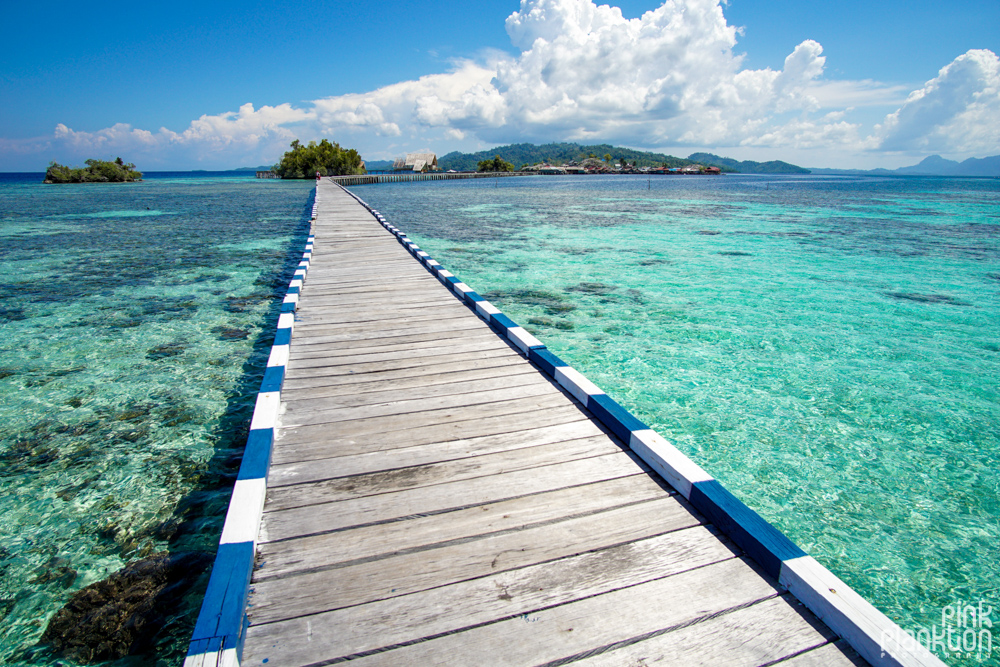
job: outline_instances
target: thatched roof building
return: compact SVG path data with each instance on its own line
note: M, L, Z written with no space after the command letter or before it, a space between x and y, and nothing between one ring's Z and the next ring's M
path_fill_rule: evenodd
M405 158L396 158L393 165L393 169L397 171L411 171L420 172L426 170L431 171L435 171L439 169L437 159L435 153L408 153Z

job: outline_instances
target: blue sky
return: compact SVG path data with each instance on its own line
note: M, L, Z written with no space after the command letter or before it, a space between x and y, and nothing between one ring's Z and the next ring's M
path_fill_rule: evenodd
M6 4L0 32L0 171L43 170L50 159L77 164L88 157L122 156L149 170L229 168L274 163L292 138L329 138L359 150L366 159L388 159L411 150L477 150L515 141L610 143L683 155L702 150L745 159L783 159L807 166L890 167L912 164L935 152L955 159L1000 154L1000 3L995 0L809 3L789 0L719 0L621 1L607 8L587 0L423 1L366 2L208 2L140 3L112 12L70 2Z

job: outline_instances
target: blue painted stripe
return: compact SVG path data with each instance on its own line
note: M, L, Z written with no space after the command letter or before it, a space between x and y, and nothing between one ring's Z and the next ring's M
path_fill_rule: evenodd
M301 289L297 286L288 287L287 294L298 294L300 290Z
M189 654L195 655L204 651L195 651L195 643L201 640L221 640L221 649L241 648L246 626L245 610L254 558L254 546L252 542L220 544L217 553L201 610L194 631Z
M696 482L692 488L690 501L695 508L705 515L707 519L727 535L754 560L761 565L770 576L777 580L780 575L782 561L808 555L776 528L739 500L716 480Z
M451 276L444 279L447 285L450 290L454 291L454 285L461 282L461 280L455 276Z
M621 406L606 394L589 395L586 407L603 423L627 444L631 441L631 431L645 430L649 428L646 425Z
M297 304L296 302L290 302L286 303L282 303L280 312L282 313L291 312L295 312Z
M566 363L546 348L543 346L529 348L528 358L549 376L554 377L556 368L559 367L569 366Z
M254 429L250 431L239 472L238 479L244 480L249 479L266 479L270 462L274 436L274 428Z
M511 328L519 326L511 319L507 316L501 313L500 313L490 315L490 324L500 331L500 332L505 334L508 328Z
M273 345L287 345L291 343L292 328L282 328L277 330L275 338Z
M266 369L259 393L274 392L280 392L282 386L285 373L285 366L271 366ZM289 333L292 330L288 329Z
M465 294L465 300L473 304L477 302L485 301L485 299L477 293L473 291L474 292L469 292Z

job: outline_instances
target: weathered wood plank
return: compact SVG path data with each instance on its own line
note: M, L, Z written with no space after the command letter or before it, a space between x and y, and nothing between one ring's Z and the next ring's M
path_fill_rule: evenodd
M618 590L623 605L630 596L640 593L643 600L666 600L669 607L703 615L728 609L741 601L750 601L775 595L776 589L741 560L733 557L731 549L710 529L695 527L620 546L441 587L414 594L313 615L253 626L248 631L248 660L257 664L264 659L283 665L300 665L374 650L503 619L513 619L524 625L538 610ZM328 638L322 648L311 642L313 635ZM530 635L522 632L516 641L525 642ZM691 600L695 604L679 605L676 600Z
M267 521L275 515L265 515L265 529L262 533L261 549L268 561L257 576L262 579L288 576L379 556L385 557L432 546L437 547L471 537L485 537L584 517L594 513L670 497L658 480L643 472L586 484L526 495L444 512L314 535L280 534L283 524L273 525ZM546 545L536 545L535 549L548 549ZM690 509L687 504L678 499L682 507ZM491 561L496 560L496 554L491 554Z
M316 443L325 443L329 447L336 447L343 442L350 442L363 435L386 434L384 438L367 440L373 442L388 443L399 437L404 437L408 443L415 443L411 438L415 429L428 426L438 430L440 440L457 438L452 423L473 420L482 420L488 417L507 415L512 423L516 420L523 425L523 413L544 408L568 407L574 405L567 396L559 394L544 394L520 398L511 398L506 400L431 410L399 415L381 416L338 422L334 436L328 422L323 422L298 426L287 426L279 419L284 435L294 436L297 441L304 444L309 441ZM400 431L406 431L405 437L398 435Z
M490 404L486 406L500 413L491 415L423 425L411 428L404 428L405 434L391 430L352 434L346 437L322 437L322 433L329 433L329 428L325 426L300 427L297 431L301 438L292 438L293 433L279 433L279 442L274 451L272 461L276 463L316 459L328 457L331 450L341 455L349 455L440 442L446 442L472 437L505 434L521 430L526 423L541 427L578 421L585 413L576 404L561 407L522 405L520 411L515 411L517 419L503 409L503 404Z
M440 586L618 545L698 525L701 519L683 503L662 495L661 489L650 489L647 499L626 486L619 484L637 503L582 513L602 500L574 488L579 514L565 518L560 512L533 507L519 513L520 519L508 518L516 503L526 505L530 500L521 499L492 506L488 516L478 509L462 511L469 517L447 515L381 525L339 533L333 554L327 549L308 558L301 552L286 551L283 556L298 556L311 567L328 560L337 553L344 560L334 561L325 569L314 567L306 571L274 568L276 576L271 576L270 548L261 549L266 562L255 577L255 603L251 618L253 623L267 623L408 594ZM544 520L534 512L543 509Z
M829 642L830 630L810 623L783 597L757 597L769 593L761 590L732 590L727 586L699 587L696 581L692 591L703 601L700 605L677 604L677 599L648 595L657 585L649 584L530 614L529 619L518 618L359 659L361 665L417 664L422 665L469 664L514 665L538 664L600 652L592 657L573 661L573 665L631 667L638 665L703 666L746 666L766 664L788 656L790 651L803 651ZM647 640L631 643L618 650L606 650L618 643L629 642L646 633L663 632ZM706 614L703 605L723 610L719 615ZM524 622L531 622L530 633L525 633Z
M285 477L293 477L300 471L315 466L334 465L341 476L346 476L441 462L541 445L557 443L606 434L590 420L582 419L572 422L474 438L390 448L349 455L336 451L328 452L325 457L307 462L273 463L269 475L269 483L278 486Z
M385 379L371 378L366 381L361 377L354 382L341 382L331 385L318 382L312 386L304 387L297 385L293 387L286 386L283 390L283 398L289 402L302 397L319 398L328 397L332 398L349 394L379 393L389 391L401 391L418 388L427 388L437 385L451 385L474 381L488 381L500 378L515 378L520 375L537 375L537 370L527 364L515 364L505 363L468 370L456 370L433 374L423 373L416 375ZM342 379L346 376L335 376Z
M344 357L356 358L368 355L380 355L394 353L414 353L419 350L439 350L449 352L459 351L463 348L476 350L487 349L505 349L513 352L508 344L484 332L479 335L452 335L443 337L436 341L430 341L401 343L389 343L379 344L378 340L366 345L354 345L342 343L314 343L297 349L292 357L296 362L301 363L309 359L337 359Z
M265 506L265 513L285 510L284 521L298 524L300 533L304 535L357 525L480 504L607 479L635 474L637 463L628 453L608 454L496 473L485 477L476 477L447 482L428 487L417 487L374 495L354 497L337 501L327 501L294 486L277 487L269 491ZM356 523L345 523L353 519Z
M793 597L786 593L679 629L672 629L669 617L661 617L659 622L632 625L636 634L662 632L656 636L573 663L588 667L624 667L639 664L683 667L692 666L743 666L768 664L798 653L826 645L836 638L834 634L801 606ZM660 624L660 629L648 629Z
M386 337L375 334L363 339L333 340L326 340L322 337L301 335L296 337L297 352L306 354L314 350L323 349L326 353L336 355L351 351L359 352L363 350L381 349L406 346L410 349L440 345L447 345L454 340L476 340L496 337L493 332L477 327L469 329L453 329L449 331Z
M332 397L344 392L378 391L393 387L398 382L400 387L415 386L424 386L438 382L449 382L452 376L464 378L493 377L505 373L538 372L521 358L507 355L499 355L467 361L447 361L435 363L431 362L416 366L351 374L337 373L332 375L295 373L286 378L283 391L315 390L317 395L322 391L329 391Z
M807 651L775 664L781 667L867 667L868 663L858 655L854 649L841 639L815 649Z
M509 349L496 348L473 352L457 353L450 351L445 352L440 350L417 351L411 356L378 361L368 360L348 364L341 362L326 363L321 360L312 360L306 368L301 365L293 368L298 376L323 375L330 376L338 374L345 375L357 375L373 371L390 370L436 365L448 362L467 360L471 362L481 359L491 359L500 357L514 360L518 356ZM290 361L289 370L293 367Z
M352 421L420 413L425 411L467 407L529 397L546 396L561 393L559 388L550 382L543 381L491 389L473 390L452 395L439 395L409 399L342 407L338 406L336 399L330 399L334 405L323 406L323 399L296 402L288 405L282 416L282 425L288 428L321 423L346 423Z
M277 474L273 484L269 481L276 502L281 501L275 508L292 507L396 492L408 489L488 476L621 452L621 447L605 434L587 438L472 456L441 462L345 476L337 468L338 459L323 459L296 466L294 470L284 467L284 475Z

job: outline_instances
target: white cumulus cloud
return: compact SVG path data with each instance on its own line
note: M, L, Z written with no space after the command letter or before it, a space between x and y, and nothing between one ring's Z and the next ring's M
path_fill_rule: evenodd
M876 128L877 147L883 150L896 151L970 152L993 153L1000 151L1000 59L990 50L970 50L940 70L938 76L910 94L903 105Z

